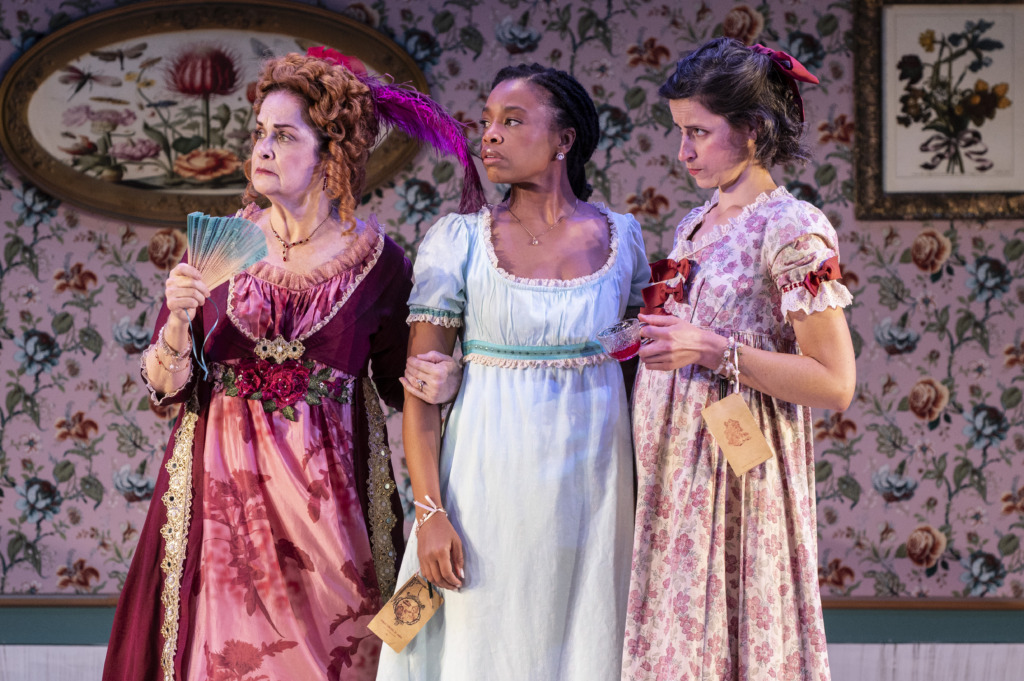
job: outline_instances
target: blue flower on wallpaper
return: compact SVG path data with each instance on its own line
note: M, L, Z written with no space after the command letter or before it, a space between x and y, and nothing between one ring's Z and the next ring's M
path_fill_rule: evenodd
M966 265L966 269L971 276L967 281L967 285L971 290L976 299L983 302L999 298L1007 292L1012 281L1012 276L1008 268L1002 261L986 256L981 256L974 263Z
M155 487L155 478L146 477L142 472L133 469L130 465L126 465L113 474L113 482L115 490L123 495L128 502L135 502L148 500L152 498Z
M607 104L602 104L597 107L601 136L596 149L604 150L623 146L630 138L633 128L633 124L626 111Z
M897 502L907 500L913 497L919 482L905 476L900 472L890 472L890 466L885 464L872 474L872 486L883 498L887 502Z
M30 522L39 522L53 517L59 512L63 499L59 490L53 483L36 477L26 480L25 485L15 488L21 498L16 501L15 505L18 510L22 511L24 519Z
M424 71L429 71L430 67L439 63L442 52L442 48L431 33L417 29L407 29L402 38L401 45Z
M125 315L120 321L115 324L112 329L113 340L119 345L121 345L128 354L134 354L139 353L149 345L151 330L141 324L134 323L131 317Z
M15 200L13 208L20 218L23 224L34 228L42 222L47 222L57 215L57 211L61 202L31 184L23 184L21 188L13 188Z
M399 197L394 207L402 213L401 220L418 224L424 221L431 219L438 214L442 201L433 184L419 179L413 179L406 182L402 187L395 190Z
M794 57L812 72L823 65L827 52L817 36L799 31L792 31L782 43L782 49Z
M536 50L541 38L541 34L533 28L528 26L528 13L524 13L521 18L517 20L507 16L498 24L495 30L495 35L498 42L504 46L507 52L511 55L528 53Z
M1007 573L1006 569L999 558L990 553L979 551L974 551L967 557L961 558L961 564L968 570L961 575L961 580L970 591L970 595L976 597L995 591L1002 585Z
M797 182L795 181L787 184L787 190L796 198L816 206L821 207L822 203L820 194L817 188L810 184L803 182Z
M968 424L962 431L968 437L970 446L981 449L987 446L994 446L1006 438L1009 426L1004 413L998 409L985 404L974 405L971 414L967 416Z
M884 318L875 328L874 334L877 342L884 348L887 354L892 355L906 354L915 351L921 335L911 329L906 328L903 324L893 324L890 318Z
M17 338L13 341L19 349L13 358L23 366L26 373L37 377L43 371L49 372L58 365L59 359L62 351L55 339L48 334L34 329L25 332L23 338Z

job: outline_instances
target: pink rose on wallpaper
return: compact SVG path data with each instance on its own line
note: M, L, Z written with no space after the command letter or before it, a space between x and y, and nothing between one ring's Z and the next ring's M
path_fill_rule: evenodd
M722 23L722 32L724 36L734 38L748 45L752 44L764 28L764 19L760 13L746 5L738 5L729 11Z
M906 543L907 557L918 566L929 568L935 565L947 546L947 540L945 535L929 525L919 527L912 532Z
M940 271L952 253L952 245L949 239L942 234L933 229L924 229L915 239L910 249L912 261L922 270L928 273L933 274Z
M948 388L943 384L931 377L927 377L918 381L911 390L908 399L910 410L919 418L928 422L936 420L948 403L950 395Z
M187 247L187 242L185 234L181 229L164 228L156 232L149 242L147 250L149 261L160 270L170 270L180 261Z

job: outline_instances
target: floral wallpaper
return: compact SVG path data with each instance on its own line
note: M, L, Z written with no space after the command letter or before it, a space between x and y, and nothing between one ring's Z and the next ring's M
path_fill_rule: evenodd
M824 595L842 597L1024 597L1024 399L1024 221L857 222L853 217L852 103L851 2L828 0L662 2L657 0L580 0L571 4L537 0L385 0L355 3L332 0L316 3L372 26L405 47L427 74L434 95L479 135L475 123L494 73L505 64L529 59L571 71L592 91L604 134L589 170L598 199L641 220L652 260L670 250L675 225L691 207L707 199L675 159L678 141L666 103L655 94L680 52L720 33L785 49L821 78L820 87L804 89L814 161L805 168L777 168L776 179L825 211L840 233L844 276L856 299L848 313L858 357L858 396L846 413L815 412L820 580ZM0 371L0 593L117 593L124 579L147 507L173 413L150 405L138 374L139 354L149 339L167 271L185 249L182 232L100 218L39 191L4 162L0 167ZM389 185L367 197L363 213L375 212L410 255L433 221L457 205L460 172L424 153ZM76 19L126 2L83 0L13 0L0 7L0 66L3 71L40 37ZM399 415L392 414L390 427L401 477ZM1008 106L1021 95L1003 91Z

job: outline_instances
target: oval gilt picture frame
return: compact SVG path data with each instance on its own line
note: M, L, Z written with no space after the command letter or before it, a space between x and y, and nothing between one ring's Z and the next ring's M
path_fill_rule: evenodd
M17 171L51 195L89 211L119 219L158 225L184 226L186 214L197 210L213 215L233 214L239 207L246 182L241 168L249 153L249 135L254 125L250 102L261 61L321 44L360 59L369 71L428 93L427 80L410 55L387 37L354 20L319 8L271 0L222 0L150 3L127 6L87 17L37 42L12 65L0 87L0 144ZM398 131L383 135L369 158L365 191L370 191L389 180L417 154L418 144Z

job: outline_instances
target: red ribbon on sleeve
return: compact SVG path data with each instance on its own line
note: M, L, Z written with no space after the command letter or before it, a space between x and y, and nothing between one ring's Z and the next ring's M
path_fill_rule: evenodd
M804 286L812 296L816 296L823 281L836 280L841 278L841 274L838 256L834 256L821 263L818 269L808 273L800 284Z

